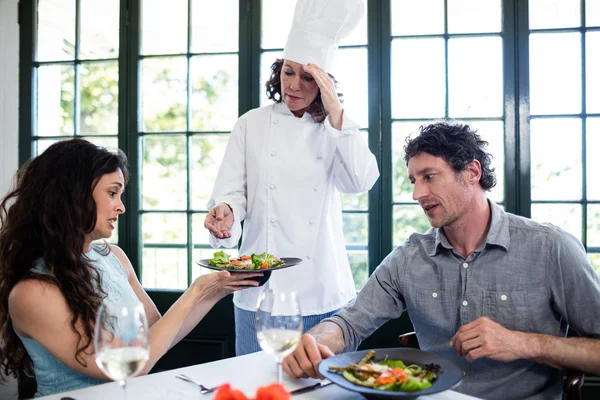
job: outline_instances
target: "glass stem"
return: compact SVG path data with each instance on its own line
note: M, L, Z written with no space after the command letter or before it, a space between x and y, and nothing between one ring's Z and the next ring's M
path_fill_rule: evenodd
M280 385L282 382L282 362L278 361L276 362L277 366L277 381Z
M127 400L127 385L126 380L122 379L124 380L119 380L118 383L122 388L123 390L123 400Z

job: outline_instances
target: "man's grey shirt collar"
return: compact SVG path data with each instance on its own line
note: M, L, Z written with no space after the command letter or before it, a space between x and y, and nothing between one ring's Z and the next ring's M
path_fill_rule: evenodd
M487 200L491 210L491 222L487 237L482 245L475 251L477 252L482 250L487 244L499 246L509 252L510 244L510 239L508 217L501 207L489 200ZM429 252L429 256L432 257L436 256L440 252L440 246L451 251L453 248L444 233L442 228L431 228L427 233L433 234L435 238L435 242L433 247Z

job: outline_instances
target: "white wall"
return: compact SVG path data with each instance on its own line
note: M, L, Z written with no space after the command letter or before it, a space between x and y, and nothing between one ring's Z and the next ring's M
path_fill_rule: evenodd
M0 0L0 197L3 197L13 184L12 179L18 166L18 74L19 52L19 27L17 23L17 8L18 0Z

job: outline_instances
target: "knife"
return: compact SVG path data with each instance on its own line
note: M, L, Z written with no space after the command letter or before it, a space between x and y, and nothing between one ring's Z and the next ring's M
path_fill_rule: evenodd
M292 395L296 395L301 394L315 390L329 385L333 383L334 382L328 381L321 381L315 384L303 387L290 391L291 396Z

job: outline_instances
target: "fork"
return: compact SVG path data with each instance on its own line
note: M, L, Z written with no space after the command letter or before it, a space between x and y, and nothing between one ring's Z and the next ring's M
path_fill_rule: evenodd
M207 388L202 384L184 374L179 374L175 377L191 383L192 383L196 385L200 388L200 393L203 394L207 394L212 393L217 390L220 386L215 386L211 388Z

